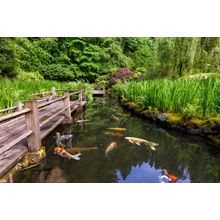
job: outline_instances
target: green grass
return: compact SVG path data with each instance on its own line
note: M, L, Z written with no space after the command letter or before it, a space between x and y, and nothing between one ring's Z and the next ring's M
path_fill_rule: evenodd
M201 118L218 117L220 116L220 79L210 78L208 79L183 79L175 80L163 79L144 81L133 81L126 84L121 84L114 86L118 91L122 93L123 97L129 100L137 103L143 107L149 109L154 109L163 112L181 113L183 116L190 117L197 117Z
M17 79L11 80L4 78L0 78L0 109L11 107L17 102L32 99L32 94L40 93L41 92L46 91L44 92L50 91L53 86L57 89L73 89L78 90L83 88L87 88L87 97L91 98L88 88L90 87L89 84L78 82L65 83L54 81L44 80L38 81L40 80L21 80Z

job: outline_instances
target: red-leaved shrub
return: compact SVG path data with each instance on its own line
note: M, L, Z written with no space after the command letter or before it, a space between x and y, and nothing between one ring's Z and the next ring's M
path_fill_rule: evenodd
M133 72L127 68L120 68L120 70L119 68L115 74L114 74L110 80L110 84L114 84L118 82L119 81L123 81L127 80L133 76L134 74L134 72Z

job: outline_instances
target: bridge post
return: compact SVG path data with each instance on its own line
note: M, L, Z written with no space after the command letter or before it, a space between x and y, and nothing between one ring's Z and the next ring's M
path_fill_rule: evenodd
M52 98L53 100L56 96L56 92L55 87L52 87L51 94L52 94Z
M82 103L83 99L82 101L83 95L82 91L81 89L78 96L79 98L79 108L77 109L82 110Z
M30 101L26 101L24 105L26 109L27 108L28 108L32 111L25 115L27 130L32 130L33 133L28 137L28 150L31 152L38 152L41 146L40 128L39 121L39 114L38 105L37 101L33 100Z
M64 124L71 124L73 121L71 114L70 98L70 96L69 92L65 92L64 95L65 96L64 103L64 107L68 109L65 110L65 118L63 122L61 123Z
M21 111L22 109L22 104L23 103L19 102L15 104L16 110L17 111Z

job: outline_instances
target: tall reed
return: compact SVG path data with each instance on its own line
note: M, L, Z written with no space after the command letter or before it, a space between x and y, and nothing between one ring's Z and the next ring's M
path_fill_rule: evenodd
M132 81L125 84L116 85L116 89L122 93L124 97L131 101L135 102L139 104L143 107L150 109L155 109L161 112L167 112L180 113L186 116L203 118L216 117L220 116L220 79L208 78L210 79L183 79L175 80L163 79L144 81Z
M12 80L4 78L0 78L0 109L11 107L17 102L26 100L31 99L32 99L32 94L36 93L45 92L51 91L51 89L53 86L58 89L78 89L86 87L88 87L89 86L84 83L66 83L54 81L44 80L40 81L30 80Z

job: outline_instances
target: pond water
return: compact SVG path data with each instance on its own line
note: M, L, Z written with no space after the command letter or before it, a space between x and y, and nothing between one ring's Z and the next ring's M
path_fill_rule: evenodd
M190 137L182 133L167 130L132 114L126 111L118 104L116 99L104 98L97 98L88 106L84 112L77 115L78 119L86 119L91 121L76 123L70 126L60 126L44 140L43 145L46 146L47 156L43 163L40 166L17 173L13 178L13 182L60 182L83 183L158 183L163 182L162 170L165 169L171 174L178 177L176 183L203 182L220 182L220 150L209 146L197 138ZM92 150L83 152L79 160L70 159L64 158L54 154L55 140L54 136L57 131L63 134L71 134L74 136L65 143L68 147L81 147L86 148L93 147ZM156 147L156 151L152 151L147 145L143 144L139 146L126 141L125 136L142 138L160 144ZM117 127L125 128L128 130L122 131L112 132L106 128ZM113 142L116 142L115 147L106 151L107 147Z

